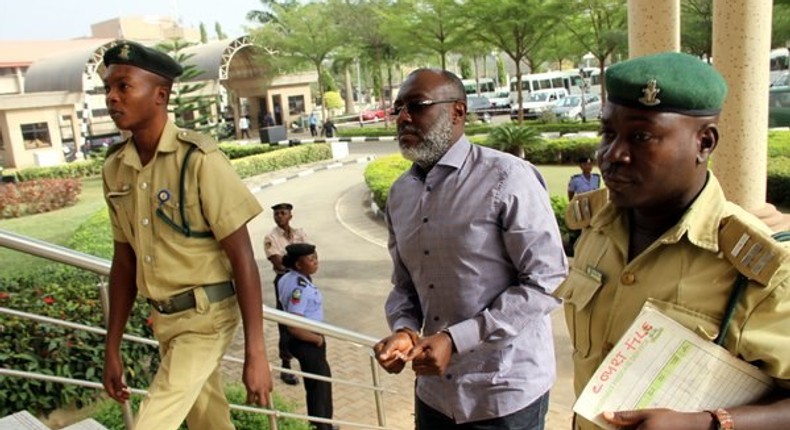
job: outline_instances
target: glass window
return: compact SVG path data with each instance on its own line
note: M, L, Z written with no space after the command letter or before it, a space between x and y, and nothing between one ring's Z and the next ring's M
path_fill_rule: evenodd
M303 94L298 96L288 96L289 115L297 115L305 112L305 107L304 98Z
M40 123L24 124L20 126L26 150L27 149L34 149L44 147L52 147L47 122L38 122Z

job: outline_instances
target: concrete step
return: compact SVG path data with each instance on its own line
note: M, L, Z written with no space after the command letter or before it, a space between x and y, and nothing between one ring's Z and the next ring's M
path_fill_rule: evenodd
M20 411L2 418L0 418L0 430L51 430L42 423L35 417L27 411Z
M98 422L91 418L79 422L63 428L60 430L107 430L107 428L102 425Z

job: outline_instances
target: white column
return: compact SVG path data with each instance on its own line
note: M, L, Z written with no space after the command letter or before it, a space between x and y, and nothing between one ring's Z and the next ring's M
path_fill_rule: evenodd
M757 211L765 207L766 186L769 61L772 20L772 2L761 0L713 0L713 64L724 76L728 84L729 90L719 124L720 130L720 141L713 157L713 169L721 183L728 199L751 211Z
M629 57L632 58L660 52L680 50L680 0L628 0L628 31Z

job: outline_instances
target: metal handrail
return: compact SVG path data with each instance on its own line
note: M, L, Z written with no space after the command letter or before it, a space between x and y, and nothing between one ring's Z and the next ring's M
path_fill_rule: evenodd
M4 314L16 317L59 326L76 330L80 330L104 336L107 334L106 329L62 320L17 310L4 307L0 307L0 314ZM291 369L282 368L274 365L269 365L273 370L289 372L296 375L329 382L377 391L386 392L392 394L397 394L396 391L378 386L331 378ZM127 334L123 334L122 338L127 341L144 344L158 348L159 344L157 340ZM243 359L227 354L222 357L222 360L240 364L244 363ZM313 331L319 331L319 328L310 328L307 324L303 327Z
M104 277L110 276L111 261L68 248L0 229L0 246L90 271ZM316 332L364 347L372 348L379 339L326 323L314 321L263 305L263 319ZM362 426L366 428L386 428L386 420L383 407L383 392L396 393L381 387L379 370L371 351L370 356L373 385L367 385L324 377L270 365L273 369L285 371L319 380L335 382L373 390L377 412L379 427ZM35 315L35 318L51 320L46 322L67 325L97 333L106 334L105 330L73 323L69 323ZM124 339L149 344L158 345L157 341L124 334ZM1 313L21 315L25 313L0 307ZM316 422L336 422L316 417L308 418ZM243 360L229 356L222 357L233 362L243 362ZM353 423L342 423L346 425L361 426ZM106 306L106 300L102 300L102 307ZM247 410L245 406L239 410ZM105 316L108 309L104 309Z
M328 419L281 411L274 409L246 406L242 405L230 404L230 409L273 416L275 418L290 418L308 420L315 422L323 422L360 428L370 429L389 430L385 427L365 424L361 424L348 421ZM32 372L9 369L0 367L0 376L5 376L16 377L39 380L72 385L103 390L104 386L100 383L72 378L70 378L48 375ZM146 390L134 388L129 388L130 393L143 396L147 394Z

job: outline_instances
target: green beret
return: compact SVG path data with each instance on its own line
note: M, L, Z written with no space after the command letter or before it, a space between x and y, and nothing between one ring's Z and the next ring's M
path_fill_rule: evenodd
M109 49L104 53L103 62L106 68L113 64L122 64L134 66L148 71L166 78L172 81L183 73L183 67L167 54L156 49L147 47L135 42L129 41L123 41Z
M665 112L674 112L692 116L706 116L719 114L727 92L727 86L723 77L713 67L694 56L675 52L663 53L633 58L610 66L605 72L605 82L608 100L614 103L637 109Z

